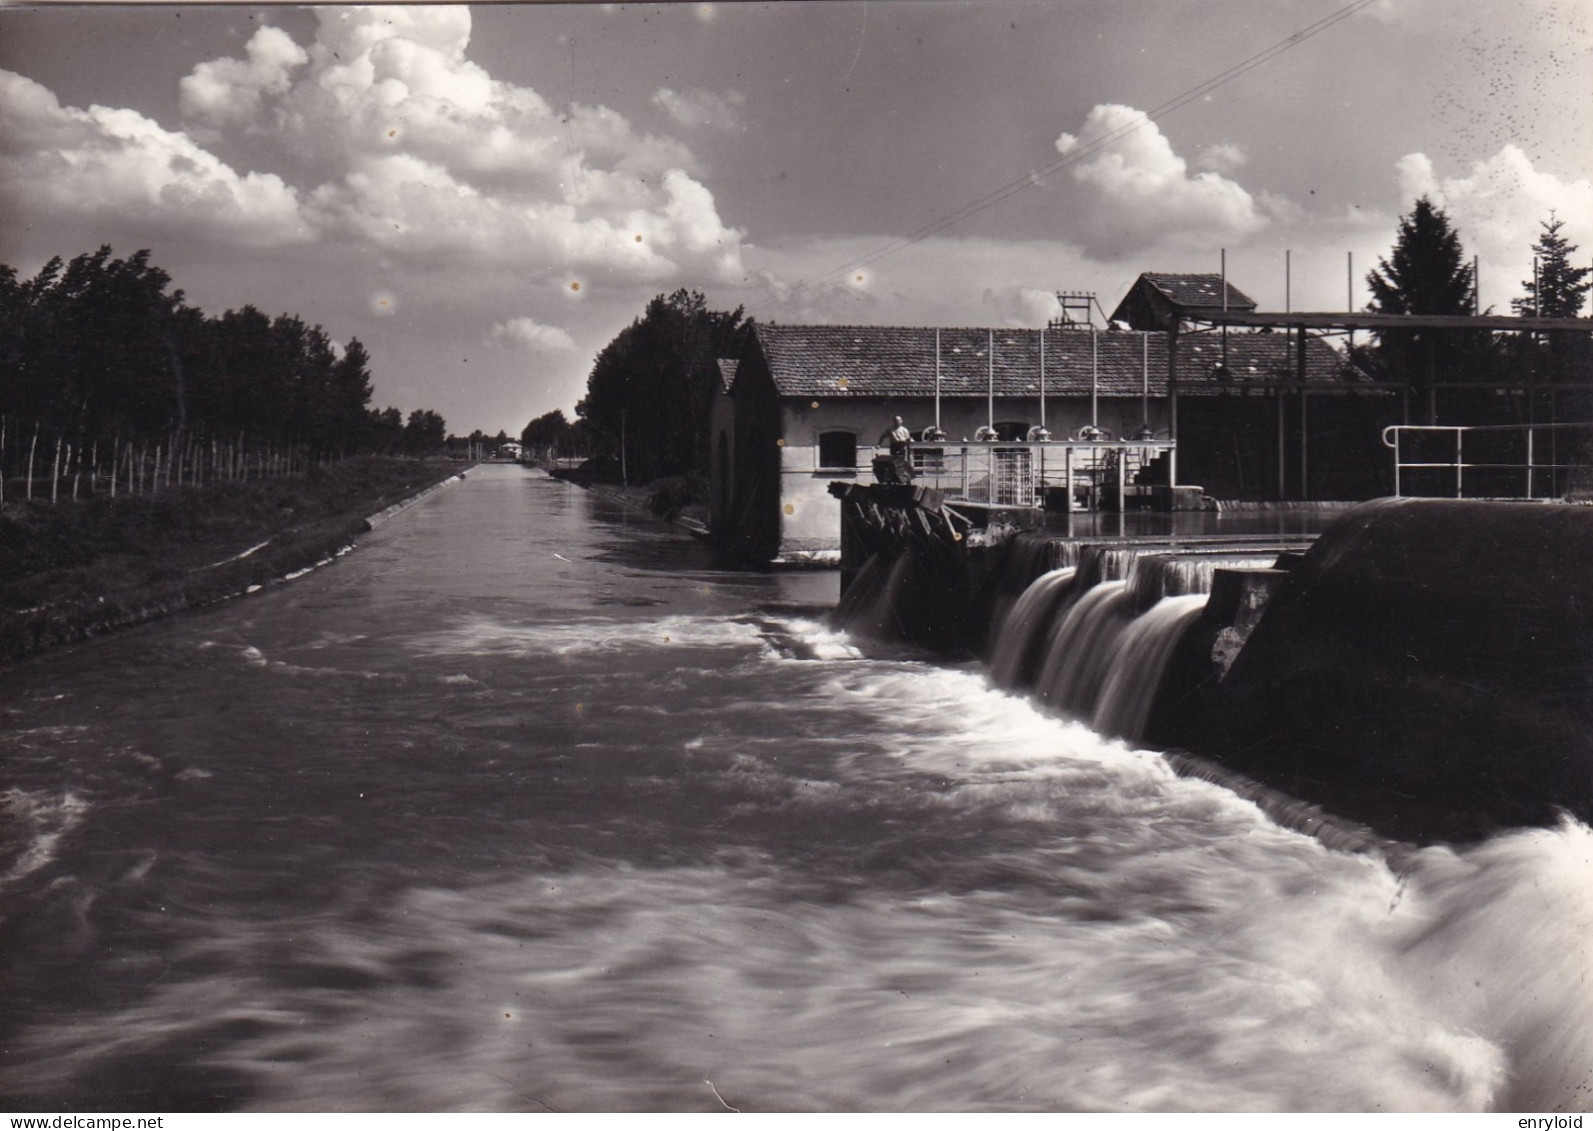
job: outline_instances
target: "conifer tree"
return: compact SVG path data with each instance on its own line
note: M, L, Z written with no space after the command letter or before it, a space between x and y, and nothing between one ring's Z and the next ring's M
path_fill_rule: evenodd
M1521 281L1525 295L1510 302L1516 313L1522 317L1579 318L1592 284L1588 280L1593 268L1571 266L1571 255L1579 249L1560 233L1564 223L1551 212L1549 220L1541 222L1542 231L1532 249L1535 257L1534 278ZM1563 384L1585 379L1593 369L1593 345L1585 334L1553 332L1544 335L1520 336L1515 348L1534 378Z
M1373 296L1368 309L1375 313L1407 315L1471 315L1474 311L1474 273L1466 258L1460 239L1445 213L1424 196L1417 200L1411 213L1402 218L1392 255L1366 277ZM1440 382L1478 379L1486 370L1486 336L1463 331L1423 329L1381 331L1378 336L1381 363L1390 379L1405 381L1419 390Z
M1512 307L1519 316L1564 318L1579 317L1591 285L1587 280L1593 268L1571 266L1570 256L1579 249L1561 234L1564 222L1551 212L1549 220L1541 222L1542 231L1532 249L1537 263L1534 278L1521 282L1526 296L1511 300Z

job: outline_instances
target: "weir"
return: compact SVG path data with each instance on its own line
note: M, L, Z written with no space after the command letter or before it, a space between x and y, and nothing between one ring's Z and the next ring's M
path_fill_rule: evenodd
M1593 509L1538 503L1387 499L1355 506L1332 518L1319 535L1075 538L1031 530L1000 540L962 526L934 499L943 527L922 517L893 519L892 529L916 532L907 538L858 536L838 617L850 630L987 658L992 681L1109 736L1172 753L1179 768L1257 783L1399 839L1417 842L1478 840L1503 827L1553 824L1563 812L1593 820L1593 576L1576 565L1593 557ZM843 500L848 523L866 529L855 491ZM883 509L913 511L925 501L903 498Z

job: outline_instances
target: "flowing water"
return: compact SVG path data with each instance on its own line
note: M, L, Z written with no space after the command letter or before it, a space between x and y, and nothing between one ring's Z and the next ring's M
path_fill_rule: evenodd
M509 467L484 468L394 517L335 564L245 599L44 658L1 674L0 1106L38 1110L1345 1110L1581 1108L1589 1098L1593 835L1579 824L1515 834L1466 849L1346 853L1272 823L1250 802L992 686L983 669L857 643L825 627L836 575L716 573L697 543L568 486Z

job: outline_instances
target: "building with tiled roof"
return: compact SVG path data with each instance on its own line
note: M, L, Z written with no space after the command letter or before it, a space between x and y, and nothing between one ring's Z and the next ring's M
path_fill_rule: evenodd
M1099 427L1109 438L1170 437L1179 399L1187 416L1203 401L1233 405L1252 391L1262 396L1282 383L1324 391L1365 381L1321 339L1307 338L1302 356L1298 338L1284 333L1182 333L1177 342L1178 373L1170 384L1167 333L1128 330L788 325L756 323L710 411L713 525L724 544L757 548L752 557L836 547L839 535L837 510L827 488L836 481L867 479L878 438L899 415L917 438L938 428L948 443L976 439L989 427L1004 441L1021 440L1040 427L1060 441Z
M1175 317L1215 310L1253 312L1257 303L1218 273L1142 273L1109 317L1112 321L1140 331L1167 331Z
M745 364L766 374L778 396L834 398L976 398L1024 401L1023 412L1038 419L1040 393L1060 401L1091 396L1121 398L1168 396L1167 335L1160 333L1114 330L1037 330L855 326L765 325L755 328L757 353ZM1285 334L1184 335L1179 344L1177 378L1180 395L1220 393L1235 383L1300 377L1296 341ZM1305 381L1339 381L1349 373L1341 356L1320 339L1307 339ZM1226 376L1217 366L1226 360Z

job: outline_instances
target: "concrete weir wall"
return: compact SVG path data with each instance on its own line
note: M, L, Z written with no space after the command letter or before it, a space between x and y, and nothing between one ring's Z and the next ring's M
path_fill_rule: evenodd
M1225 675L1195 695L1181 728L1186 744L1252 776L1378 827L1419 839L1479 836L1500 825L1551 823L1561 809L1593 820L1593 529L1593 509L1556 505L1434 500L1383 500L1357 507L1336 521L1286 573Z
M1186 631L1159 685L1141 744L1189 752L1390 836L1417 841L1477 839L1501 827L1554 823L1562 812L1593 819L1593 507L1476 501L1379 500L1343 512L1305 551L1282 551L1270 568L1218 572L1206 608ZM1019 590L1048 566L1034 564L1034 545L981 550L979 534L910 514L919 508L942 514L935 499L888 498L862 487L842 502L852 536L841 613L854 627L951 651L978 650Z

